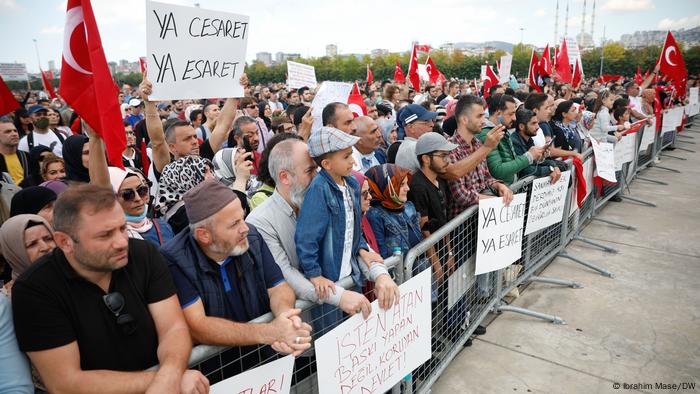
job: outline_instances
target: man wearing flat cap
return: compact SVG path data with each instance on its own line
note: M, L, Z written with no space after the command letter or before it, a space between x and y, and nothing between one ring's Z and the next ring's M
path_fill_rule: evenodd
M179 300L194 340L204 344L229 346L270 345L275 351L298 355L310 347L311 327L300 319L301 310L294 309L295 295L256 228L245 223L242 205L234 192L216 180L210 178L187 192L183 197L190 225L160 249L167 261L177 288ZM271 323L255 324L247 322L271 311L276 317ZM244 348L240 348L242 354L250 353Z

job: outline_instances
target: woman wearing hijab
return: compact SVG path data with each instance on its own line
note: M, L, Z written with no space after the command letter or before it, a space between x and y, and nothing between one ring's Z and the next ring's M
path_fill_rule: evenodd
M41 174L41 166L43 159L53 152L51 148L42 145L38 145L30 150L29 155L29 177L24 180L20 186L24 187L31 186L36 186L44 181Z
M174 234L177 234L189 225L189 221L182 198L185 193L203 181L213 176L213 164L208 159L195 156L186 156L168 164L164 168L159 182L157 195L155 203L155 210L160 215L169 223L173 230Z
M357 171L353 171L352 173L357 180L360 187L362 219L361 220L361 225L362 235L369 246L374 251L378 251L379 247L370 223L367 218L366 214L370 207L371 196L370 192L369 183L365 175ZM374 293L374 281L367 280L362 290L363 294L365 294L370 302L377 298Z
M216 179L234 191L240 200L246 216L252 208L250 208L247 194L249 185L250 172L253 168L253 163L245 158L251 157L253 153L246 153L244 149L238 148L225 148L218 151L215 155L213 161L214 175Z
M264 122L268 130L272 130L272 124L271 122L272 112L271 108L269 104L266 100L262 100L258 103L259 115Z
M27 268L41 257L47 254L53 250L55 246L52 229L48 222L43 218L37 215L29 214L22 214L9 218L0 228L0 248L2 254L12 270L12 281L4 286L9 290L14 282Z
M112 189L117 196L117 200L123 209L126 218L127 232L130 238L141 239L149 241L159 248L175 236L170 225L163 218L154 219L148 218L148 207L150 192L148 182L142 174L137 171L130 169L125 170L115 167L108 168Z
M89 151L88 137L81 135L73 135L66 139L63 144L62 151L62 155L64 160L66 176L64 180L68 181L87 183L91 182L88 169Z
M37 215L45 219L49 224L53 225L53 212L54 204L57 198L57 194L52 190L46 187L40 186L33 186L21 190L12 197L10 209L10 216L13 217L18 215L27 214Z

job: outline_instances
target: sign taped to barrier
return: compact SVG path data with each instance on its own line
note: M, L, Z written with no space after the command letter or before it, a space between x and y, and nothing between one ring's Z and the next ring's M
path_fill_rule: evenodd
M612 143L598 143L595 139L591 139L592 146L594 151L595 167L595 174L610 182L617 182L615 175L614 147Z
M535 179L532 184L526 229L524 235L527 235L562 221L566 201L567 193L571 171L563 171L560 178L555 184L551 184L551 178L547 177Z
M249 16L190 7L146 1L146 25L147 63L148 77L154 85L150 100L193 99L219 97L242 97L245 92L239 80L244 71L249 25Z
M294 366L294 356L288 355L282 358L262 365L256 368L246 371L211 386L210 389L210 394L250 394L267 393L288 394L290 391Z
M479 201L478 233L475 275L483 274L501 269L513 263L521 257L523 230L526 201L526 193L520 193L513 196L513 200L508 207L504 205L502 197L483 199Z
M427 269L400 286L400 303L387 310L381 310L376 299L372 304L372 311L366 321L360 313L353 316L315 341L318 373L318 387L320 393L349 394L382 393L387 391L414 369L418 367L431 357L432 320L431 315L431 270Z

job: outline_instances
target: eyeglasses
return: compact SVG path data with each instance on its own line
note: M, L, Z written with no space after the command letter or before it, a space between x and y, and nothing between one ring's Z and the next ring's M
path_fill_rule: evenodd
M448 155L449 157L449 153L441 153L439 154L430 154L430 157L436 157L440 158L444 160Z
M135 136L135 133L132 131L127 131L126 134L128 136Z
M125 305L125 300L122 294L118 292L113 292L103 296L103 301L106 307L115 315L117 324L123 331L126 335L132 335L136 330L135 318L128 313L121 313Z
M149 187L146 185L142 185L134 189L126 189L119 192L118 195L120 197L125 201L133 201L138 193L140 198L144 199L148 196L149 192Z
M257 105L253 104L249 105L248 104L245 108L249 109L253 109L257 108Z

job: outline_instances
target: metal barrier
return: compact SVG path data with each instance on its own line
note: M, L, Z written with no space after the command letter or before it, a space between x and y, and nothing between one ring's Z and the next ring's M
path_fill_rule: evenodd
M581 236L582 230L593 220L601 220L614 225L630 229L634 227L599 218L600 210L606 206L612 195L625 189L625 185L639 178L639 172L651 167L662 168L653 164L664 148L671 147L677 136L677 131L669 131L663 136L655 130L649 130L656 133L654 143L644 150L639 150L643 133L635 133L635 159L623 168L621 181L613 191L598 198L598 192L589 184L590 191L575 212L571 211L571 200L576 197L576 173L570 160L571 177L562 221L523 237L521 258L506 268L479 276L474 276L478 223L478 205L467 209L409 251L402 262L398 255L384 261L389 268L394 267L395 280L399 284L418 274L417 269L432 269L434 286L437 290L437 297L432 306L432 339L430 360L413 371L392 389L393 393L429 392L431 387L490 312L514 312L546 320L556 324L566 324L560 317L513 306L504 302L513 291L524 290L523 285L536 282L580 288L581 284L565 279L538 276L557 257L561 257L589 268L609 278L615 278L612 272L567 253L565 249L575 239L614 253L618 250ZM193 349L189 365L200 370L213 384L241 372L277 358L276 353L267 346L236 348L199 345ZM312 348L296 359L291 391L302 393L318 393L315 359ZM312 338L316 339L328 330L316 330L317 323L325 316L340 313L336 308L298 300L296 306L304 310L304 320L316 326ZM514 193L527 193L524 224L527 220L533 177L527 177L510 186ZM594 166L592 148L582 153L584 166ZM259 323L270 322L275 316L269 313L250 322ZM628 187L626 199L652 207L656 204L630 197ZM354 285L349 277L336 284L349 289ZM435 271L442 271L443 275L435 275Z

